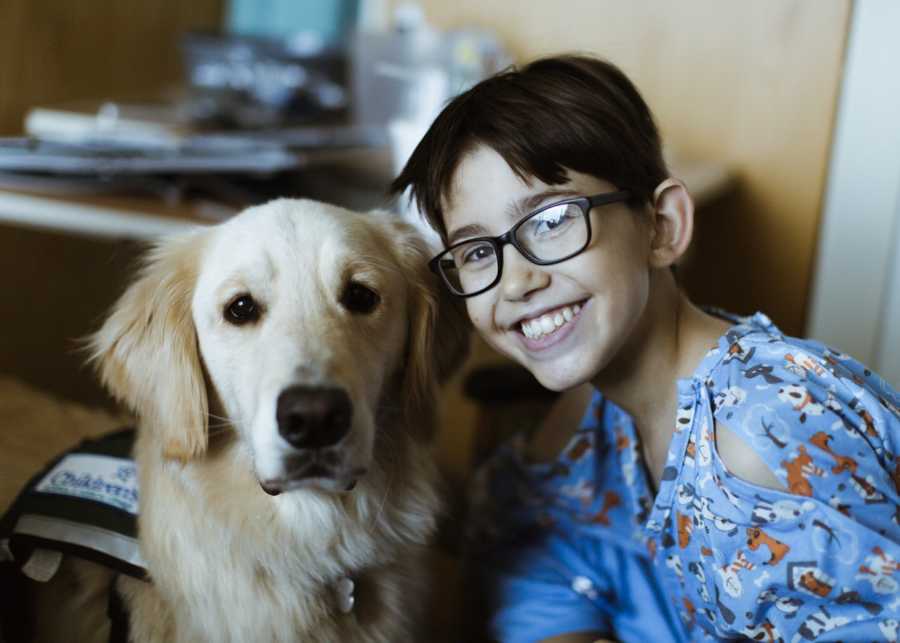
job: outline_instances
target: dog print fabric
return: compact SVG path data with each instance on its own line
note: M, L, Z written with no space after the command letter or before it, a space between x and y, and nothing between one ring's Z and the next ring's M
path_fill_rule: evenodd
M495 636L505 641L532 641L566 632L601 631L627 641L652 636L653 640L896 641L900 630L900 495L900 420L898 395L891 387L856 361L817 342L785 337L762 313L736 322L702 361L692 377L678 382L678 413L659 490L654 495L632 418L596 393L578 430L555 463L527 464L521 455L522 437L501 448L476 479L470 535L471 554L484 575ZM784 487L784 492L756 485L730 474L714 447L716 421L736 433L767 464Z

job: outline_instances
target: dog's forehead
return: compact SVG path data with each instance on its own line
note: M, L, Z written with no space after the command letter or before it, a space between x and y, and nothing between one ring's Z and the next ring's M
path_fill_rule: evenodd
M210 250L213 254L227 257L234 262L243 258L258 261L262 256L271 261L311 261L322 255L332 256L364 250L373 245L380 245L380 237L374 225L367 221L367 215L350 211L333 205L302 199L280 199L245 211L217 228Z

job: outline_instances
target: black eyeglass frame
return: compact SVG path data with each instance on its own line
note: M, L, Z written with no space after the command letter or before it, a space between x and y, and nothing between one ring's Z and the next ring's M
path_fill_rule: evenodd
M554 202L541 207L525 216L506 232L496 237L486 236L466 239L450 246L431 259L428 264L430 269L438 275L453 295L464 298L475 296L493 288L500 280L503 272L503 247L508 244L513 246L522 256L535 265L544 266L557 264L567 260L583 252L590 243L592 234L590 211L595 207L624 201L631 197L631 193L627 189L590 196L572 198ZM578 204L584 218L587 229L586 241L579 249L561 258L547 261L539 259L520 245L516 238L516 231L532 218L549 209L569 204ZM471 293L462 293L456 290L440 268L442 258L456 248L479 241L491 243L497 258L497 275L491 283L483 288Z

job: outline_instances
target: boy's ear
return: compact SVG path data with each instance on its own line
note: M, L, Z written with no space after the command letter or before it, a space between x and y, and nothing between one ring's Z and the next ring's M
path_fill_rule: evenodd
M676 263L683 256L690 244L693 232L694 216L694 204L683 182L674 178L667 178L655 188L653 199L653 212L650 257L651 265L656 268L666 268Z

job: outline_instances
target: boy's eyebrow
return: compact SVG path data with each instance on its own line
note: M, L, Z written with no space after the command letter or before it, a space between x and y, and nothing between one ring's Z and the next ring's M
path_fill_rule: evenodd
M482 225L475 223L469 224L455 230L449 235L447 245L450 246L454 244L457 240L464 237L485 236L487 231Z
M528 195L511 204L507 209L507 214L512 222L542 205L547 199L558 196L565 198L576 196L581 196L579 192L569 189L548 189L534 194ZM472 223L455 230L448 237L448 246L454 244L459 238L479 236L486 236L487 231L485 227L476 223Z
M580 193L571 189L559 188L549 189L521 198L515 205L515 209L520 213L523 212L528 213L542 205L548 198L560 196L564 198L576 196L580 196ZM511 217L518 215L511 212Z

